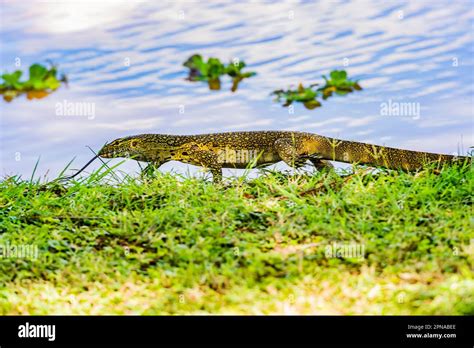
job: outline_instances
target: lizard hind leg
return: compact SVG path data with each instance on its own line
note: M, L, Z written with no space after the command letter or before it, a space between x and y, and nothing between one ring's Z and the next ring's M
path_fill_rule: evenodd
M323 170L330 170L334 169L334 168L333 164L326 160L310 158L310 161L316 169L320 171Z
M308 156L302 155L299 154L294 143L292 139L286 138L276 139L274 146L277 151L280 158L288 165L294 168L300 168L304 166L308 160Z

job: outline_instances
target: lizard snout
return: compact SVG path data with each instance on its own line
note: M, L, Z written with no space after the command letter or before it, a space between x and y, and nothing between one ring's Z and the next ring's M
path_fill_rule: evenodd
M110 144L105 146L99 151L98 155L103 158L117 158L122 157L129 158L134 154L132 153L131 153L130 149L122 146L110 145Z
M101 150L98 152L98 156L105 158L111 158L113 157L115 152L113 148L112 148L108 145L104 145Z

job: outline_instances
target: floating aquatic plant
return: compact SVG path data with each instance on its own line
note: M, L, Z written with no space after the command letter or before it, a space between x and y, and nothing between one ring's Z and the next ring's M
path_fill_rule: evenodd
M322 92L322 96L324 100L331 96L334 92L339 95L345 95L354 91L355 90L362 90L361 86L358 83L358 81L352 81L347 79L347 72L344 70L335 70L331 71L329 80L325 75L322 76L326 83L324 87L322 87L317 90Z
M229 64L226 68L226 72L233 80L231 91L234 92L238 89L238 85L243 79L251 77L256 75L256 73L254 72L249 72L243 73L241 70L246 66L245 62L241 61L238 62Z
M310 85L309 87L305 87L300 83L297 90L276 90L271 94L276 96L276 101L285 100L284 104L282 105L286 107L290 105L294 102L300 102L304 104L307 109L313 109L321 106L321 103L316 99L320 93L316 90L312 89L314 85Z
M217 58L210 57L206 62L198 53L189 58L183 65L190 69L188 79L190 81L202 81L207 82L211 90L220 90L221 86L220 78L225 75L232 77L233 84L231 89L233 93L236 91L240 82L244 79L255 75L255 72L242 72L241 70L246 66L245 62L241 61L235 63L233 62L226 66Z
M347 79L347 72L343 70L335 70L330 72L329 79L324 75L322 76L325 81L325 85L319 88L315 89L319 84L312 84L308 87L304 87L300 82L296 90L288 89L290 90L275 90L270 94L276 96L275 100L279 102L284 100L283 106L287 107L294 102L301 102L306 108L311 110L316 108L322 106L321 102L317 99L321 97L324 101L325 100L332 96L334 92L339 95L345 95L354 91L355 90L362 90L361 86L358 83L358 81L354 81Z
M3 80L0 86L0 92L3 96L4 100L8 102L21 95L26 93L28 99L40 99L45 97L60 87L61 82L67 83L67 79L65 75L62 75L58 80L57 73L57 67L53 64L48 68L40 64L32 64L29 69L29 79L25 81L19 81L23 74L22 70L17 70L11 74L6 73L0 76Z

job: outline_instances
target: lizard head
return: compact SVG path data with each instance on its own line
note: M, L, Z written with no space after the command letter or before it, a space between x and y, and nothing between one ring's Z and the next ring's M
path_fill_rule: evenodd
M129 137L119 138L107 144L99 151L98 156L105 158L132 158L137 160L141 160L144 156L143 149L144 148L143 144L144 140L139 137L131 136Z

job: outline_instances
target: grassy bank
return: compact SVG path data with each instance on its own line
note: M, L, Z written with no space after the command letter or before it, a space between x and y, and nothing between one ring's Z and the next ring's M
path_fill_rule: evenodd
M127 179L115 186L102 183L98 175L63 186L58 184L43 185L10 177L0 183L0 241L4 254L0 261L0 314L104 314L113 313L168 314L229 313L261 314L474 314L473 250L474 246L472 207L473 172L468 166L448 168L440 172L430 169L417 174L381 172L376 175L360 169L355 174L339 176L335 172L288 176L277 173L269 173L253 180L236 179L224 185L215 185L200 179L178 180L171 175L159 174L153 179ZM38 258L22 258L4 255L8 247L30 245L37 247Z

